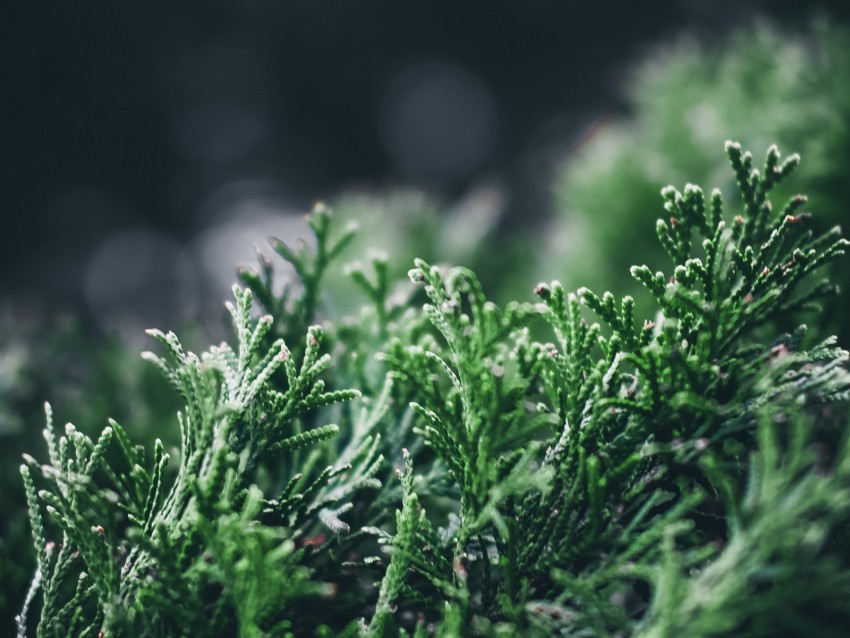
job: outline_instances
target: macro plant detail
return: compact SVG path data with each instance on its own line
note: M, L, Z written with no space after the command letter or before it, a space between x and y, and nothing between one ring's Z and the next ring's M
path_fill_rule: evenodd
M366 299L355 317L328 317L324 309L324 275L339 263L357 230L339 229L329 209L319 204L307 218L315 240L294 248L272 239L272 250L293 266L299 281L277 293L273 261L261 255L258 269L243 269L228 307L234 323L234 345L221 344L198 356L186 350L174 334L150 331L162 354L144 353L182 397L179 450L154 441L152 454L132 440L132 430L112 421L95 440L68 424L59 436L47 407L47 463L27 457L22 470L38 566L18 620L18 635L452 636L647 636L826 635L849 620L850 440L847 436L848 354L831 338L808 334L795 318L837 292L829 282L811 283L815 272L842 255L848 244L837 229L815 234L802 195L780 203L770 198L800 162L771 146L761 167L738 144L725 146L741 200L733 205L693 184L661 191L665 217L656 223L657 238L673 264L665 271L638 265L630 270L656 312L643 317L634 298L541 282L531 298L499 306L488 299L476 275L466 268L440 268L418 258L397 295L385 256L346 268L352 284Z

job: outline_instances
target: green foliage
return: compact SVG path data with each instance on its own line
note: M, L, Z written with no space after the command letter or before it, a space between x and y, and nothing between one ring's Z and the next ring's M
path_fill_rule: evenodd
M656 225L657 238L673 263L667 274L640 265L630 271L649 301L587 290L570 293L557 281L535 287L538 300L496 305L469 268L440 268L418 259L408 275L415 287L394 295L391 261L382 255L344 269L366 302L355 317L327 318L321 292L344 250L355 242L352 227L339 231L329 209L319 205L307 218L316 242L293 248L275 239L271 245L295 270L299 281L277 294L273 263L261 256L259 270L243 270L231 305L236 345L222 344L199 356L187 351L175 335L152 331L162 354L145 354L181 396L180 447L172 451L157 439L151 455L114 421L94 438L69 425L58 435L47 407L47 464L27 457L22 473L38 564L18 622L20 635L459 636L649 636L810 635L849 623L850 437L846 437L847 355L832 339L807 340L804 326L786 335L779 329L831 289L806 285L810 275L841 255L849 244L836 231L813 233L796 197L775 207L771 199L799 162L771 147L759 170L738 144L726 144L742 204L739 214L729 213L718 190L706 198L699 186L663 189L666 218ZM255 297L268 314L252 311Z
M846 524L848 503L847 478L848 451L846 442L841 446L836 463L829 471L811 472L817 462L808 443L807 425L799 420L784 424L786 443L782 443L780 429L770 416L763 413L757 425L758 454L751 455L747 485L731 489L723 495L729 516L729 541L695 576L687 575L693 559L676 550L672 533L665 536L662 547L663 556L652 577L657 593L639 634L645 636L777 635L782 634L832 636L845 635L847 603L842 599L848 580L846 557L828 545L844 535L834 532ZM715 457L708 455L702 464L711 476L718 476ZM797 569L786 558L795 552L806 569ZM821 610L822 615L805 613L808 607Z
M50 465L30 464L47 486L38 496L60 532L62 549L52 561L29 467L23 467L38 556L38 575L45 597L39 634L75 634L80 600L92 604L96 611L86 622L101 625L104 632L143 634L159 631L216 635L227 618L226 607L234 605L241 633L257 636L261 625L280 626L279 616L290 599L280 589L271 594L250 580L267 571L283 570L289 583L297 583L302 572L279 543L286 538L291 545L292 530L274 526L246 529L266 507L253 482L259 468L268 458L318 443L335 429L303 430L298 417L320 407L355 398L355 390L325 391L319 376L329 364L328 355L320 355L321 329L314 325L308 330L300 366L281 339L267 350L262 341L271 326L271 317L251 320L252 294L234 287L235 305L229 304L239 345L234 351L225 343L200 356L185 351L175 335L149 331L166 350L166 358L146 353L185 400L185 409L178 416L181 434L180 466L169 488L163 483L169 456L157 439L151 464L142 448L133 446L123 428L113 421L95 442L68 424L65 435L56 439L49 407L46 431ZM344 469L329 467L313 476L304 473L285 489L287 499L268 502L269 514L293 524L299 515L337 505L338 509L319 518L339 527L339 497L322 494L332 476ZM216 582L227 585L226 597L211 615L204 612L204 598ZM269 379L279 367L285 370L286 386L281 391L269 387ZM105 452L114 438L122 457L111 463L105 462ZM62 580L83 573L74 592L63 592ZM235 548L227 544L244 533L246 539ZM293 586L293 599L306 590Z
M847 220L846 206L850 193L844 171L850 157L850 138L846 124L850 113L850 35L845 28L821 22L784 32L763 23L739 31L721 41L708 44L683 35L677 41L655 49L631 73L628 100L632 109L629 118L600 120L577 151L570 155L555 186L558 214L545 249L539 253L539 271L547 276L556 271L568 287L592 286L636 296L639 308L650 311L650 304L642 306L635 284L626 275L636 253L653 264L665 256L652 231L658 190L672 181L716 184L730 202L738 195L735 180L714 150L730 137L759 152L775 141L780 147L797 149L807 160L791 185L778 185L783 199L804 191L811 203L798 202L798 211L817 210L812 222L819 233ZM847 296L806 317L848 341L846 318ZM844 290L850 287L846 269L834 264L829 270L830 279Z
M22 454L39 448L44 443L41 434L45 399L49 399L58 412L81 424L85 433L96 438L107 417L113 416L122 422L131 422L136 440L149 441L161 435L168 450L180 438L158 426L171 418L181 404L156 369L139 358L138 354L114 340L99 344L84 332L79 324L68 317L49 318L23 303L19 305L7 301L7 305L0 313L0 461L0 498L5 508L0 524L0 579L4 584L0 591L0 635L15 635L14 616L20 611L21 600L29 585L36 560L35 553L27 548L31 544L25 493L18 468Z

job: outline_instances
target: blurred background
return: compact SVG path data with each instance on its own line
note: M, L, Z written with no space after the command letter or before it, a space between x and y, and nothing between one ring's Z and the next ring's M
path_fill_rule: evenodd
M377 246L389 254L394 275L403 277L413 257L474 267L495 299L526 298L539 279L633 294L627 266L638 261L669 269L655 245L653 220L662 212L658 190L667 183L718 186L734 201L734 186L723 152L723 140L738 139L760 159L770 142L804 157L791 191L806 192L821 227L850 222L850 68L849 3L784 0L617 0L365 1L311 0L116 3L112 0L67 2L0 2L0 442L2 446L0 549L0 634L5 635L31 575L28 532L17 467L23 450L41 455L42 401L51 400L60 416L91 432L113 415L140 440L172 423L176 400L137 355L148 326L194 334L199 348L225 333L223 305L238 265L251 265L270 234L291 241L307 234L302 216L318 198L363 227L351 259ZM839 301L817 318L848 341L847 301ZM848 287L847 262L832 275ZM342 298L347 288L341 275L332 283Z
M253 262L253 245L268 236L299 234L300 215L317 199L335 200L366 197L390 193L406 202L400 211L387 210L388 224L413 206L438 215L466 202L499 237L545 227L556 208L553 186L559 164L609 123L633 110L627 89L637 62L659 45L686 33L711 47L732 31L766 18L783 27L805 26L818 16L844 20L848 4L760 0L665 0L638 3L627 0L497 0L487 3L430 1L332 1L129 3L94 0L71 4L36 1L4 4L0 12L2 100L0 104L0 297L17 308L70 312L104 334L118 331L131 340L145 327L177 328L182 322L215 322L236 264Z

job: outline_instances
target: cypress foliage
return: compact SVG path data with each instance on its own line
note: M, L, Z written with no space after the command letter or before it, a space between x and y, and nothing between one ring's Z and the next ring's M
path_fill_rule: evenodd
M728 212L719 191L707 195L694 184L662 191L665 218L656 223L658 240L673 264L664 272L638 265L630 271L657 312L641 317L634 298L567 290L557 281L537 285L532 298L500 307L487 298L474 272L416 261L408 275L414 287L397 296L385 256L346 269L365 300L360 316L330 320L322 315L322 282L355 236L320 205L308 217L316 248L271 240L274 251L293 266L301 284L276 293L273 261L261 257L258 268L242 270L229 307L234 326L233 345L220 344L199 355L186 351L177 336L150 330L159 354L145 353L185 402L176 420L181 448L170 452L158 439L149 451L114 420L94 439L69 425L57 433L49 405L46 410L47 462L28 457L21 468L38 566L18 620L19 636L396 636L626 636L840 635L850 618L850 454L845 405L850 389L846 353L832 339L806 335L805 325L786 335L776 328L835 293L829 283L810 285L813 273L842 254L848 244L836 230L815 234L797 196L784 204L771 201L772 190L792 173L800 158L770 148L760 168L738 144L725 146L744 207Z

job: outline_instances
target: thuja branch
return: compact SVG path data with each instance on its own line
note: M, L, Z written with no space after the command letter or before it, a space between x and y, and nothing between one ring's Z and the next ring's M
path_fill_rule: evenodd
M280 339L265 353L262 341L271 324L270 317L251 320L252 294L235 286L235 304L228 304L239 343L235 350L225 343L200 356L185 351L175 335L151 331L165 351L164 357L146 353L186 400L186 409L178 416L181 432L180 464L175 480L166 488L163 473L169 458L157 440L152 467L146 471L144 451L131 445L125 430L114 421L95 443L68 425L66 436L55 439L49 417L46 435L51 453L51 465L33 466L51 488L38 494L69 544L77 549L86 572L95 580L103 632L120 633L133 626L143 626L165 607L177 608L201 594L191 569L204 550L197 542L198 528L228 511L241 511L257 465L283 450L314 444L337 431L335 425L300 433L292 427L300 415L328 404L350 400L359 394L354 390L325 391L320 376L330 363L329 356L320 354L321 328L309 328L302 362L296 364L287 345ZM39 563L46 597L60 594L51 588L53 578L64 576L65 565L57 561L48 579L43 576L49 562L46 553ZM112 438L117 440L121 461L107 465L103 455ZM270 387L269 379L282 367L288 380L284 393ZM34 520L40 521L39 503L31 502ZM126 514L125 521L112 510L114 501ZM38 545L44 547L43 525L38 524ZM121 529L129 524L129 546ZM104 482L95 474L102 469ZM144 609L145 600L155 608Z
M758 171L751 155L730 142L727 151L740 193L739 209L694 185L662 191L665 218L656 223L657 237L673 263L666 272L639 265L631 270L657 308L643 317L636 299L582 289L572 294L556 281L536 286L537 303L493 304L468 268L439 268L419 259L408 275L426 299L422 310L391 300L387 259L373 259L374 278L355 264L348 272L368 301L359 317L315 325L324 273L354 236L351 228L337 233L329 210L320 206L307 217L317 245L273 243L274 250L293 265L302 285L274 293L272 261L261 256L259 269L241 271L248 289L233 288L234 345L221 344L198 356L186 350L175 335L151 331L162 352L145 355L184 398L179 451L155 441L149 454L116 422L92 439L69 424L58 434L47 408L47 463L26 457L22 471L38 567L18 621L19 635L25 636L38 609L38 635L368 635L720 635L775 632L779 616L790 626L810 627L820 613L847 623L850 461L841 414L850 392L849 355L830 339L808 344L804 326L787 335L776 329L835 292L829 283L812 284L811 274L847 249L837 230L815 237L801 196L776 206L770 198L799 162L771 147ZM794 595L794 580L802 579L811 595ZM252 315L254 297L268 314ZM366 395L356 411L349 402L360 394Z

